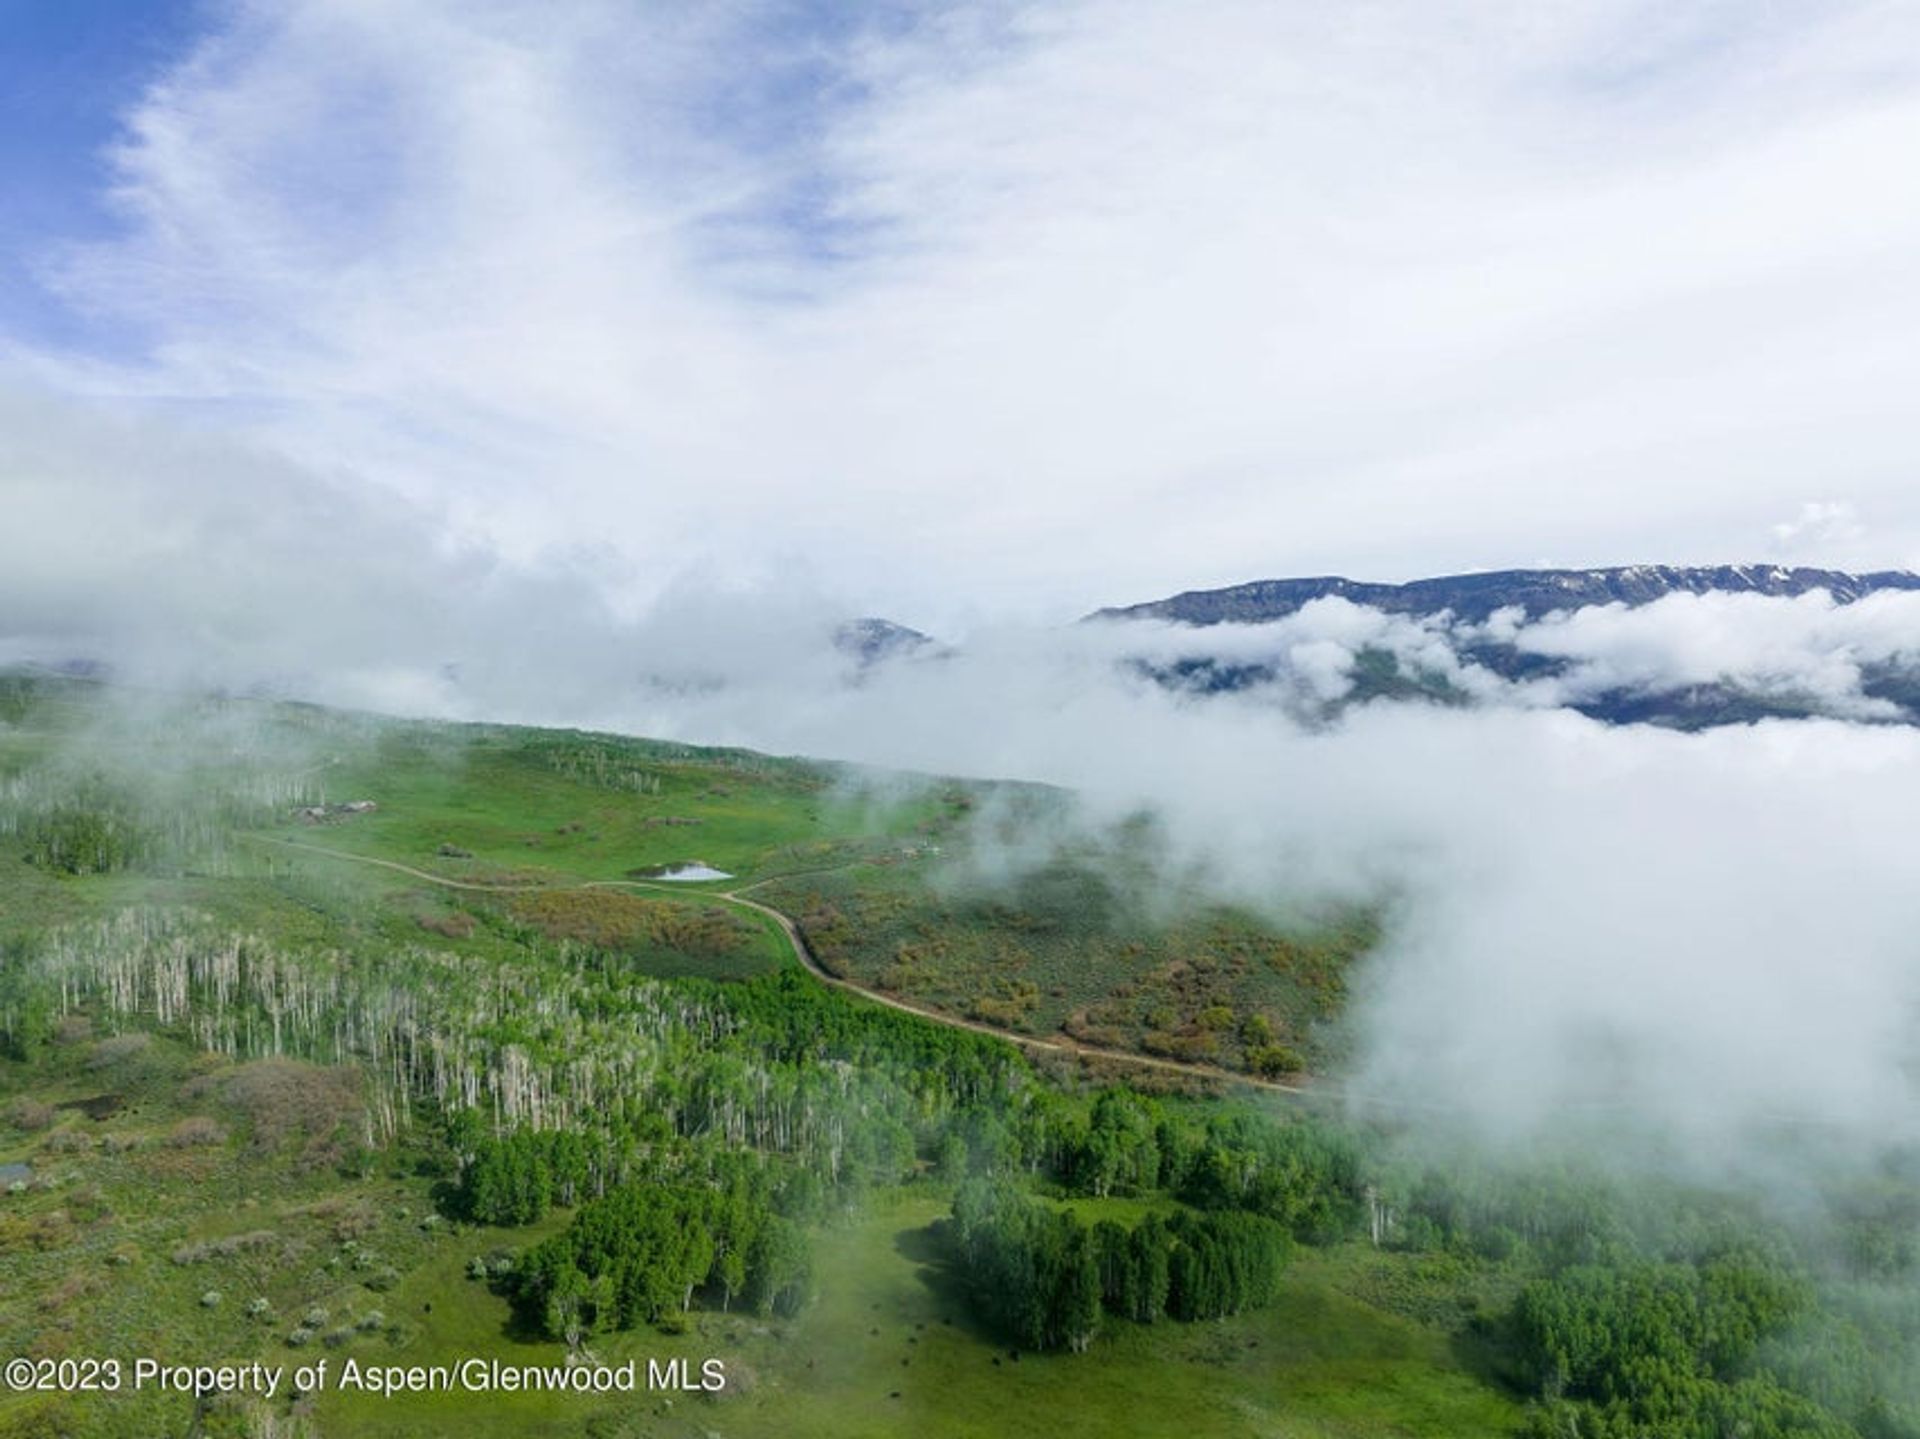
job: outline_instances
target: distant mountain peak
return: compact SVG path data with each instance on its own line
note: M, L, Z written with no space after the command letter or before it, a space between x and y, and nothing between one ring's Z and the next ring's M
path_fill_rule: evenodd
M1398 615L1427 615L1448 611L1461 621L1481 623L1497 610L1518 606L1531 620L1553 611L1610 603L1645 604L1671 593L1752 593L1786 598L1823 589L1839 603L1850 603L1879 590L1920 590L1920 576L1908 571L1852 572L1775 564L1747 564L1698 567L1640 564L1592 569L1524 569L1480 572L1421 579L1399 584L1373 583L1332 576L1261 580L1217 589L1189 591L1156 601L1097 610L1088 620L1159 619L1199 626L1227 623L1258 623L1283 618L1317 599L1336 597Z
M863 617L844 622L835 629L832 639L836 649L852 658L863 668L881 661L913 654L938 645L932 637L918 630L878 617Z

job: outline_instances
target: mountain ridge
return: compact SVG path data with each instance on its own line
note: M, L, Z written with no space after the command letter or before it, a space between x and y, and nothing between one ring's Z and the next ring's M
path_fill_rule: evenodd
M1787 598L1823 589L1839 603L1850 603L1882 590L1920 590L1920 574L1904 570L1855 572L1804 566L1758 565L1680 566L1652 564L1582 569L1508 569L1429 577L1398 584L1358 581L1339 576L1266 579L1217 588L1186 591L1159 600L1097 609L1081 622L1159 618L1198 627L1227 623L1259 623L1286 617L1318 598L1337 597L1397 615L1426 615L1449 611L1459 620L1480 624L1498 610L1518 606L1530 621L1550 612L1611 603L1644 604L1674 593L1748 593Z

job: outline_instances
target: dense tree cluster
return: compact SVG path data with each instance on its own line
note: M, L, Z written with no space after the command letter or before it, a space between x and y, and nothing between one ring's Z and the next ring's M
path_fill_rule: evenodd
M581 1206L567 1229L530 1249L516 1264L511 1283L516 1301L550 1335L573 1344L594 1333L655 1322L691 1307L697 1290L711 1289L725 1309L739 1296L761 1313L793 1313L806 1301L811 1267L803 1229L773 1209L771 1191L750 1166L736 1166L725 1183L627 1184Z
M1064 1096L1035 1101L1043 1114L1029 1117L1023 1132L1050 1171L1070 1192L1096 1197L1166 1191L1201 1209L1248 1211L1277 1221L1299 1237L1321 1243L1342 1237L1359 1227L1364 1189L1361 1152L1353 1136L1312 1120L1283 1121L1251 1110L1212 1108L1199 1112L1169 1106L1116 1087L1087 1100Z
M1178 1212L1166 1220L1152 1215L1130 1229L1108 1220L1090 1227L1069 1211L1053 1207L1004 1182L973 1180L960 1187L955 1200L953 1226L956 1243L978 1303L997 1328L1027 1347L1084 1349L1096 1333L1102 1309L1138 1322L1219 1318L1270 1303L1276 1294L1291 1242L1279 1223L1255 1214Z
M23 827L24 855L28 862L50 870L73 875L108 873L132 867L146 859L154 848L154 837L128 815L107 807L60 806L35 816Z
M1370 1237L1382 1247L1419 1251L1448 1250L1496 1261L1523 1254L1551 1269L1626 1259L1640 1251L1642 1241L1633 1233L1633 1207L1617 1184L1585 1169L1539 1163L1522 1170L1475 1164L1466 1155L1455 1155L1444 1166L1377 1163L1371 1166L1364 1194ZM1672 1236L1673 1245L1707 1241L1706 1235Z
M1059 1159L1060 1179L1078 1192L1097 1197L1151 1192L1161 1186L1162 1157L1161 1140L1166 1121L1158 1116L1152 1103L1124 1089L1115 1088L1102 1091L1093 1101L1083 1126L1075 1125L1066 1136Z
M1174 1149L1167 1183L1190 1202L1206 1209L1243 1210L1278 1221L1301 1238L1324 1243L1347 1235L1358 1225L1363 1185L1361 1151L1353 1135L1314 1121L1279 1122L1247 1110L1210 1116L1197 1133L1197 1141Z
M1370 1237L1383 1246L1449 1254L1535 1276L1490 1334L1515 1349L1525 1383L1541 1398L1531 1422L1533 1434L1594 1439L1864 1435L1876 1439L1920 1439L1920 1395L1907 1366L1884 1356L1912 1344L1912 1313L1885 1284L1909 1282L1899 1254L1915 1218L1901 1185L1831 1200L1847 1212L1846 1252L1797 1257L1793 1240L1760 1212L1730 1196L1611 1177L1574 1165L1533 1164L1522 1170L1473 1162L1456 1152L1444 1168L1406 1166L1378 1159L1370 1165L1364 1194ZM1850 1272L1826 1275L1816 1300L1810 1264L1831 1266L1838 1260Z
M1727 1254L1696 1265L1673 1262L1610 1266L1582 1265L1533 1283L1522 1293L1516 1311L1517 1326L1546 1386L1605 1400L1628 1394L1649 1379L1642 1365L1648 1360L1692 1374L1731 1374L1750 1358L1761 1337L1782 1327L1806 1305L1806 1294L1792 1276L1758 1256Z
M1769 1377L1750 1373L1757 1347L1805 1309L1810 1296L1793 1276L1757 1254L1727 1254L1696 1264L1674 1262L1576 1266L1525 1288L1513 1317L1523 1356L1549 1403L1535 1425L1550 1434L1558 1427L1605 1439L1654 1433L1674 1439L1718 1439L1725 1434L1750 1439L1837 1439L1852 1432L1847 1425L1804 1397L1790 1393Z
M1182 1321L1218 1318L1267 1305L1275 1297L1291 1246L1288 1234L1277 1222L1257 1214L1230 1211L1205 1214L1179 1213L1167 1223L1173 1242L1169 1260L1168 1316Z
M239 1058L286 1056L363 1066L370 1078L370 1142L408 1130L417 1106L430 1116L473 1108L496 1130L626 1128L655 1115L683 1134L707 1133L733 1146L797 1155L849 1194L902 1177L925 1133L968 1106L1002 1107L1028 1077L1023 1059L1006 1043L847 1000L790 971L742 984L645 980L576 947L557 945L513 962L411 945L364 953L298 953L184 912L136 909L51 933L0 972L0 1029L9 1050L31 1051L66 1012L95 1007L109 1022L176 1026L204 1048Z
M170 769L178 757L161 754L147 768L128 757L139 777L111 770L77 774L56 765L0 776L0 836L18 844L18 852L27 862L57 873L78 876L134 870L221 872L236 829L278 818L313 795L299 776L244 759L206 771L180 772Z
M524 1130L498 1136L482 1133L472 1121L473 1111L460 1111L448 1125L448 1139L463 1159L455 1206L462 1217L488 1225L527 1225L541 1220L553 1205L568 1207L605 1195L611 1188L656 1171L656 1155L670 1138L663 1124L643 1125L618 1136L602 1130Z
M953 1221L958 1248L975 1298L991 1322L1018 1343L1031 1348L1085 1348L1097 1329L1102 1301L1101 1275L1091 1232L1072 1215L1031 1198L1008 1183L972 1180L957 1192Z

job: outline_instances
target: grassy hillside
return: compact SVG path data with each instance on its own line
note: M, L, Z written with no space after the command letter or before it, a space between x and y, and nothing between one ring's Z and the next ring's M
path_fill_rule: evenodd
M244 700L162 700L43 681L0 683L0 1357L401 1365L723 1360L722 1393L310 1395L198 1403L182 1393L0 1393L0 1436L515 1434L1449 1436L1664 1433L1812 1439L1920 1434L1912 1376L1873 1356L1909 1352L1914 1185L1904 1172L1847 1201L1859 1232L1844 1256L1808 1249L1718 1195L1628 1196L1591 1176L1452 1173L1407 1163L1381 1135L1205 1092L1160 1099L1039 1072L1002 1039L878 1005L802 972L782 925L736 893L798 918L822 961L868 985L1013 1031L1069 1033L1228 1067L1283 1072L1315 1056L1371 930L1359 915L1288 933L1187 895L1136 831L1076 832L1063 795L1031 788L888 780L793 760L596 735L393 722ZM1701 1320L1654 1332L1623 1322L1649 1299ZM1116 1266L1159 1263L1161 1292L1145 1301ZM729 877L675 884L660 871L697 861ZM983 1287L974 1244L993 1256L998 1292ZM1030 841L1010 865L1009 824Z
M1375 937L1364 913L1277 929L1267 920L1189 896L1139 846L1087 839L1068 822L1065 797L1035 787L915 780L750 753L574 732L381 721L302 707L226 700L128 702L82 682L29 686L15 680L1 746L0 868L9 888L0 933L30 931L142 898L185 903L266 933L334 944L358 936L503 951L533 935L616 948L646 973L740 978L790 962L789 948L767 919L715 896L738 888L794 917L826 967L865 986L1021 1034L1064 1032L1084 1042L1269 1075L1293 1074L1323 1058L1351 964ZM61 806L107 816L124 836L125 856L79 886L28 856L47 811ZM697 885L654 882L661 871L698 862L732 877ZM1012 832L1049 836L1009 870L1001 854ZM359 871L329 855L383 862Z

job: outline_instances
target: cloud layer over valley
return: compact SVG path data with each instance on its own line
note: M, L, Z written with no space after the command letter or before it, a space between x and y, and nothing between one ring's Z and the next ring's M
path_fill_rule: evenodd
M1865 1149L1919 1137L1920 890L1911 873L1920 790L1920 594L1695 595L1529 616L1398 615L1333 597L1266 624L1070 623L1095 605L1282 573L1404 577L1532 562L1792 560L1874 569L1919 563L1920 203L1920 11L1887 5L1265 3L1128 0L837 7L234 0L123 103L103 167L110 222L6 257L64 322L0 332L0 660L103 660L132 685L244 688L394 712L585 726L1078 788L1090 825L1150 807L1164 818L1171 867L1277 912L1341 897L1381 901L1391 923L1356 993L1353 1089L1444 1109L1506 1139L1604 1133L1616 1118L1701 1161L1750 1160L1783 1122ZM864 667L832 634L856 614L887 614L954 643ZM1682 696L1705 718L1813 714L1683 732L1585 715Z
M641 614L618 615L576 576L529 577L457 547L434 548L406 507L308 510L318 483L295 469L249 469L224 502L212 498L231 453L187 446L164 457L194 469L196 504L163 505L134 486L100 492L107 525L89 547L22 549L0 578L5 613L26 618L13 652L103 655L134 683L247 686L402 712L585 725L926 771L1043 780L1082 791L1081 818L1096 829L1147 806L1161 816L1169 867L1227 898L1289 915L1338 898L1387 904L1387 938L1359 979L1349 1088L1510 1141L1592 1140L1622 1126L1700 1164L1751 1163L1781 1123L1866 1152L1916 1134L1916 1035L1920 1033L1920 893L1911 882L1911 817L1920 807L1920 729L1831 718L1730 725L1695 733L1596 721L1561 706L1582 691L1727 678L1826 695L1835 713L1875 711L1858 689L1862 667L1908 652L1920 597L1890 593L1840 607L1823 597L1673 596L1649 605L1457 626L1327 599L1271 624L1198 629L1155 621L980 628L953 647L906 652L867 666L832 642L843 601L816 593L681 582ZM1386 653L1472 702L1380 698L1343 704L1365 656ZM1153 671L1196 650L1273 667L1261 684L1209 694L1159 681ZM1510 682L1460 656L1461 645L1489 636L1572 662L1559 677ZM167 449L152 430L75 425L72 451L111 471L136 452L150 469ZM26 494L38 533L58 536L59 484ZM89 555L139 534L141 564L90 569Z

